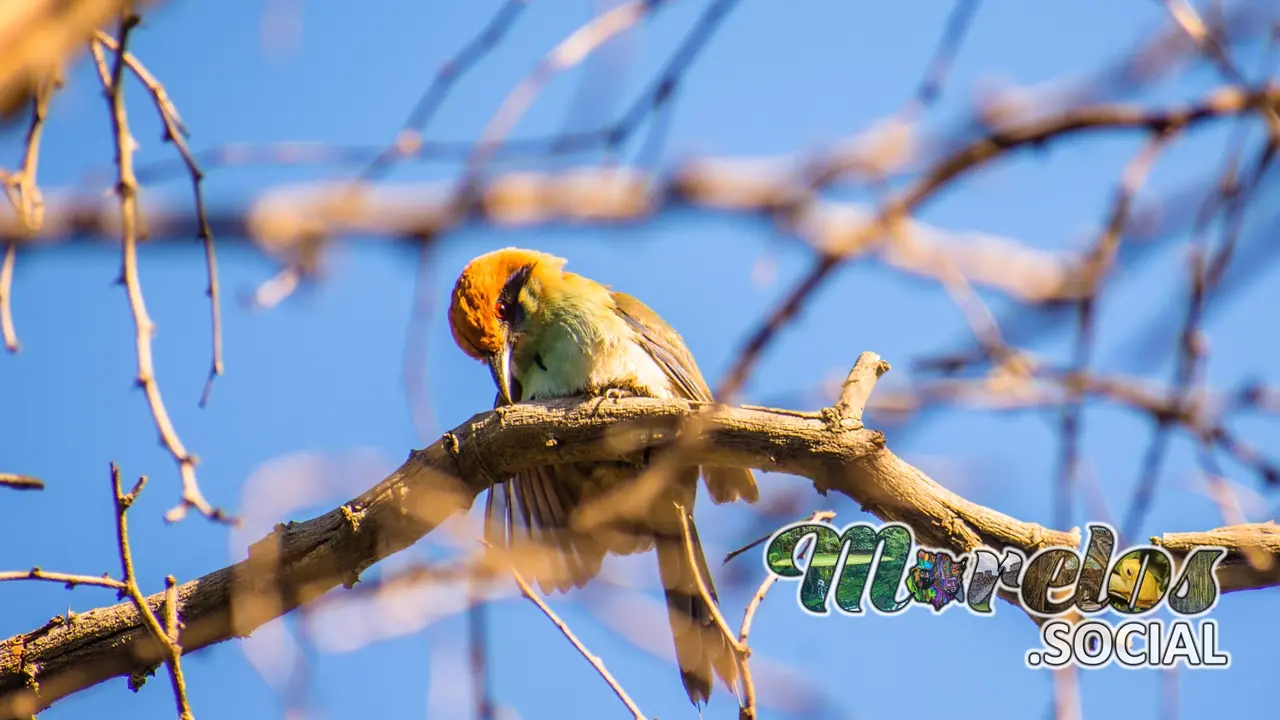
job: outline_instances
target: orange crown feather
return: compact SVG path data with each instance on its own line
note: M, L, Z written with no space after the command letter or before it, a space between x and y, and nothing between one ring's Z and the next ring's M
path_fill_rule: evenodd
M523 267L541 265L558 270L566 263L565 259L537 251L508 247L478 256L467 264L456 281L452 294L448 317L451 331L456 344L470 357L480 359L501 349L501 334L495 307L501 290L512 274Z

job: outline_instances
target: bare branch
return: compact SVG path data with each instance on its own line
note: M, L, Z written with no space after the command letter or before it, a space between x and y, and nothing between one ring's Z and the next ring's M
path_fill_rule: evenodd
M874 219L827 247L808 273L802 277L751 334L716 396L729 400L740 390L752 368L780 330L792 320L808 299L846 258L878 247L895 223L909 217L955 179L1013 151L1032 145L1039 146L1083 131L1107 129L1139 129L1151 132L1162 132L1172 127L1188 127L1211 118L1255 111L1280 104L1280 89L1272 87L1262 92L1247 91L1235 86L1227 86L1211 93L1193 104L1163 111L1150 111L1130 106L1097 106L1071 109L1021 124L1005 125L951 153L925 171L920 180L885 203ZM813 171L813 185L822 186L836 179L849 169L837 163ZM803 213L805 205L786 207L786 216L795 217Z
M700 572L694 572L697 586L702 600L710 610L713 620L737 654L740 659L748 654L749 650L745 644L740 643L720 611L707 586ZM682 539L687 559L691 567L696 568L698 565L689 529L687 508L677 505L681 522Z
M529 0L505 0L482 30L474 37L454 56L445 61L405 122L401 131L392 144L375 158L361 174L360 179L367 182L383 177L397 161L419 151L423 144L423 132L444 102L457 81L499 45L527 5Z
M145 394L156 427L162 441L178 465L182 484L182 501L165 516L171 522L180 520L192 506L211 519L222 521L232 520L204 499L196 479L195 460L179 439L166 408L156 379L152 357L152 342L155 326L147 311L138 274L137 249L139 221L138 190L132 163L135 142L129 131L123 89L123 71L126 64L128 33L137 22L137 16L130 16L131 20L123 22L115 60L109 74L98 42L92 48L109 105L119 176L116 192L119 197L123 247L121 281L125 288L135 326L135 347L138 369L136 381Z
M607 669L602 659L588 650L567 625L538 595L513 565L509 569L523 596L532 602L557 628L593 667L637 720L642 720L646 717L618 682ZM492 547L490 543L482 540L486 546Z
M111 22L127 7L132 5L137 9L153 3L130 0L80 0L76 2L64 2L60 0L29 0L19 4L7 4L0 16L0 118L9 115L35 94L50 75L57 73L84 50L84 41L95 30Z
M1107 225L1088 255L1086 261L1091 289L1079 303L1077 336L1074 356L1074 373L1087 372L1093 349L1095 309L1101 294L1102 282L1110 271L1119 247L1123 230L1129 220L1130 208L1134 197L1144 182L1153 164L1175 135L1178 128L1172 128L1168 131L1156 133L1127 166L1115 196ZM1082 421L1080 394L1076 391L1061 412L1061 428L1062 444L1055 521L1058 525L1069 523L1071 516L1071 494L1078 462L1080 428Z
M1280 583L1280 525L1271 522L1228 526L1200 532L1168 533L1150 538L1152 544L1163 547L1180 559L1197 546L1213 546L1224 547L1232 550L1222 562L1216 573L1224 590L1251 587L1256 588L1273 586ZM1259 552L1269 558L1269 562L1263 562L1261 568L1255 566Z
M777 582L778 576L770 572L761 584L745 609L738 640L740 645L747 647L752 623L755 615L769 589ZM756 694L754 681L750 668L750 657L743 657L741 664L743 676L743 687L744 701L740 711L740 720L753 720L756 716ZM834 511L816 511L809 518L809 522L828 522L836 517ZM811 539L806 539L797 549L797 555L802 556L809 550L809 546L813 544Z
M169 670L174 695L180 720L194 720L186 690L180 660L183 650L177 643L178 629L175 583L173 576L166 577L166 589L161 596L166 623L162 624L139 587L132 559L132 553L128 535L127 512L146 483L146 476L141 477L133 489L126 493L122 489L120 471L114 463L110 466L115 510L118 550L123 572L123 593L129 597L153 637L161 642L165 651L165 662ZM122 41L127 36L129 19L122 23Z
M610 39L630 28L646 16L657 5L643 0L628 0L623 3L596 16L560 42L507 96L493 117L486 126L468 159L466 173L460 184L464 194L481 178L494 152L502 143L547 83L557 74L577 64Z
M43 481L38 478L32 476L5 472L0 472L0 487L5 487L20 490L43 490L45 486Z
M207 275L206 293L210 300L212 347L212 357L210 371L198 405L205 407L208 402L214 379L223 373L222 339L220 293L213 233L209 223L201 182L204 175L186 143L185 137L187 133L176 107L164 87L132 53L125 52L121 55L126 65L145 86L152 98L165 129L164 139L175 146L190 178L194 198L198 235L204 246ZM119 46L109 34L100 31L94 34L94 42L104 45L114 52L119 53Z
M23 228L36 231L43 223L44 201L37 180L41 141L49 104L55 91L62 86L61 76L55 73L42 80L36 88L31 102L32 112L26 136L23 157L18 171L3 177L4 192L17 213ZM4 258L0 263L0 335L7 350L16 354L20 348L12 316L12 284L16 255L16 244L6 243Z
M17 245L12 242L6 242L3 258L0 262L0 337L3 341L6 350L12 353L18 352L20 347L13 321L11 292L14 267L16 260Z
M185 140L187 133L177 109L164 87L133 54L126 52L122 56L126 65L145 86L152 98L165 129L164 139L174 145L189 175L193 193L198 230L197 234L204 247L207 276L206 294L210 300L212 347L212 359L208 377L198 405L205 407L208 402L214 379L223 373L222 339L220 293L213 233L208 220L202 185L203 174ZM94 34L94 42L104 45L114 52L119 52L119 46L109 34L100 31Z
M414 452L400 468L366 493L313 520L283 525L250 548L248 559L177 587L181 647L185 653L252 632L258 626L320 596L340 584L351 586L370 565L412 544L449 517L470 507L477 496L494 482L531 467L554 463L620 460L638 462L647 447L668 444L696 405L681 401L631 398L603 404L593 400L521 404L477 415L425 449ZM882 433L868 429L844 429L821 417L788 411L726 408L707 414L704 438L693 461L699 464L751 467L810 478L821 493L836 489L882 519L909 523L922 543L963 553L982 545L998 548L1016 547L1029 554L1048 546L1079 547L1080 532L1051 530L970 502L941 486L885 448ZM10 643L0 648L0 718L20 709L30 714L82 688L156 664L164 658L164 649L145 626L132 602L87 612L71 627L59 626L28 642L19 657ZM1271 586L1277 579L1239 570L1243 548L1270 539L1255 533L1221 538L1231 552L1220 573L1224 592ZM40 667L38 691L29 687L23 668ZM1181 547L1178 533L1161 538L1167 547ZM161 593L146 599L150 607L159 608L164 598Z
M100 577L45 571L37 567L27 571L10 571L0 572L0 581L35 580L64 584L69 590L79 585L94 586L120 590L125 588L124 583L105 574Z
M865 407L879 378L891 369L889 364L874 353L862 352L843 384L840 394L834 409L842 420L860 425Z

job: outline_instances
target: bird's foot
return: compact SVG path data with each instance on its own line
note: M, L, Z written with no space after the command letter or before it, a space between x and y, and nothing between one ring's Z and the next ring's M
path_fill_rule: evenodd
M616 402L634 393L615 387L603 388L593 408L593 413L598 415L605 401Z

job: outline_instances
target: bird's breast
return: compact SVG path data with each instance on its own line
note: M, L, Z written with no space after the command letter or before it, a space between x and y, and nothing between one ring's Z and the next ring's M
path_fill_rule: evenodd
M661 368L645 350L631 336L598 336L587 343L565 342L544 344L522 365L519 379L523 389L523 400L533 400L582 395L597 395L610 388L624 389L641 396L654 397L672 397L671 383Z

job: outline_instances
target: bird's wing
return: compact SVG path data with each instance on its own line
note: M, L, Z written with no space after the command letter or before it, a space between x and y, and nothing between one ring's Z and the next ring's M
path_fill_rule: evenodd
M678 394L686 399L703 402L713 402L713 396L696 363L680 335L656 313L637 299L624 293L613 291L612 295L618 313L636 332L644 349L662 369ZM703 474L706 487L714 502L718 504L744 499L749 503L757 502L759 495L753 472L748 468L704 467Z
M623 530L585 534L574 532L569 519L577 507L595 494L595 487L579 466L571 464L560 466L544 466L528 469L489 488L485 508L485 539L493 545L514 550L513 558L524 575L533 579L545 594L583 586L599 573L604 556L610 552L621 555L643 552L652 546L652 539ZM523 389L518 380L512 377L512 394L517 402L522 400ZM501 406L502 399L500 393L495 397L494 408Z
M637 299L627 294L615 291L611 293L619 315L640 337L642 346L662 369L680 396L690 400L712 403L713 397L694 359L688 350L681 336L657 314Z

